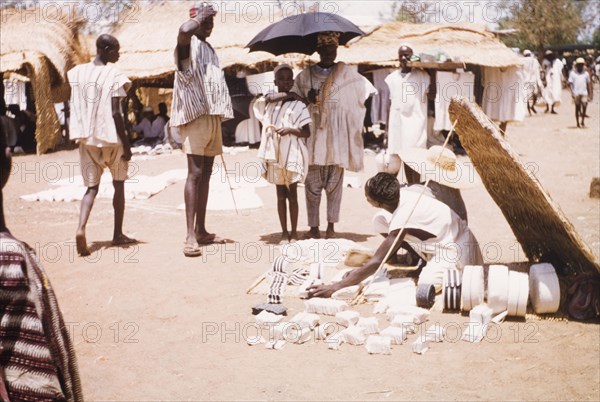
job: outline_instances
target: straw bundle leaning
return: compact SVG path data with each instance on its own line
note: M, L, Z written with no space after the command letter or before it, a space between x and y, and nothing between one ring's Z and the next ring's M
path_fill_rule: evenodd
M534 175L527 170L507 141L502 138L497 126L491 122L479 107L463 98L456 98L451 101L449 112L452 120L458 119L456 130L461 142L468 153L487 190L501 210L528 258L532 262L551 262L559 274L570 279L583 274L600 275L600 266L589 247L584 243L559 207L551 198Z

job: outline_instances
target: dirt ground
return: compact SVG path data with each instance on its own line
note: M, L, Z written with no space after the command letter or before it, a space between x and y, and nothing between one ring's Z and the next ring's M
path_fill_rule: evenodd
M97 200L88 227L88 241L93 243L94 254L86 258L76 257L74 239L79 203L24 202L17 197L49 188L49 182L68 176L78 160L78 151L64 151L46 155L16 157L13 174L5 191L6 222L14 235L35 247L55 289L64 317L72 330L85 396L88 400L508 400L600 400L600 327L595 323L535 319L506 321L480 345L457 340L458 331L469 318L458 314L433 313L430 321L450 325L446 341L422 355L413 354L409 344L394 347L391 356L368 355L364 347L343 346L339 352L329 351L322 342L286 346L280 352L246 344L244 336L252 336L250 306L265 301L265 296L245 294L245 290L260 273L266 271L275 252L274 240L278 229L274 187L257 189L265 208L252 211L208 213L208 229L237 243L205 249L205 256L190 260L182 255L185 225L183 212L175 208L183 202L183 182L176 183L149 200L127 202L125 230L142 242L130 248L110 248L113 214L110 200ZM600 202L588 197L590 180L600 175L599 95L596 87L596 96L588 111L587 129L575 129L574 108L566 91L557 116L540 113L508 128L507 139L525 162L530 162L538 178L587 243L600 256ZM523 261L525 257L500 211L483 187L463 191L471 226L489 262ZM369 224L375 210L366 203L362 189L345 188L338 231L350 239L375 249L379 242ZM138 174L155 175L170 169L186 168L183 153L137 162ZM255 150L227 157L228 169L242 169L255 160ZM373 156L366 156L366 170L358 175L364 180L376 172ZM300 229L306 229L304 194L300 189ZM291 315L303 309L300 299L285 300ZM370 314L371 305L358 308Z

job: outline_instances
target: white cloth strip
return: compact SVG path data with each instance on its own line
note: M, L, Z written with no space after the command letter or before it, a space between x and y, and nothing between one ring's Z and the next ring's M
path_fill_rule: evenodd
M537 314L554 313L558 311L560 304L560 285L554 268L550 263L533 264L530 269L529 280L530 295L533 308Z
M529 294L529 278L527 273L514 271L509 271L509 278L508 301L508 315L513 316L524 317L526 313Z
M488 273L488 277L487 300L488 306L492 309L494 314L496 314L506 310L508 303L508 292L509 278L508 267L504 265L490 265Z
M484 299L484 292L485 288L484 285L483 266L468 265L463 268L461 295L461 309L464 311L469 311L474 307L482 303Z

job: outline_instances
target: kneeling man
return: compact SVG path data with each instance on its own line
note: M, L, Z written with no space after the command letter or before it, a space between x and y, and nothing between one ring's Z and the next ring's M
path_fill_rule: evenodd
M379 173L367 181L365 188L365 194L369 203L390 213L387 219L381 219L385 215L379 214L375 223L380 227L388 226L388 235L371 259L362 267L349 272L342 281L328 285L312 286L309 290L309 297L330 297L335 291L361 282L375 272L392 247L391 255L395 255L403 244L409 246L425 260L426 264L417 280L419 284L433 284L437 291L441 290L444 270L456 268L461 269L467 265L479 265L484 262L476 239L464 221L444 203L425 195L419 201L419 193L400 186L395 176L387 173ZM403 227L404 229L395 245L394 241Z

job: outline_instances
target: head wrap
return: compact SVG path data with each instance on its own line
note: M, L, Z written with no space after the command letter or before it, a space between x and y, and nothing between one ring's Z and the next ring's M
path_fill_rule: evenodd
M195 18L198 16L201 21L209 17L218 14L212 4L205 2L199 2L192 5L189 10L189 14L190 18Z
M339 46L339 42L340 32L319 32L317 36L317 47L319 47L331 45Z

